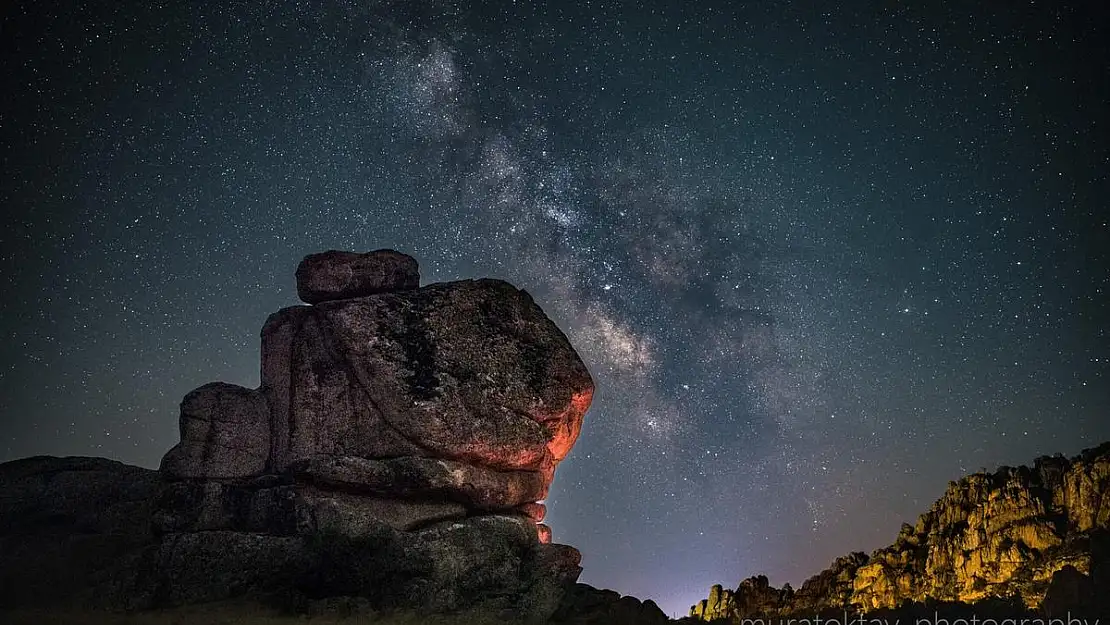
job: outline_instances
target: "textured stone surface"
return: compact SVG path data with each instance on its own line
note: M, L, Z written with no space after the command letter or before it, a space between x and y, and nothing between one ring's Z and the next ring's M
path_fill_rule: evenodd
M564 581L573 582L578 579L582 571L581 564L581 553L574 547L562 544L551 543L542 545L537 556L538 560L537 565L546 570L552 571L554 576Z
M853 583L852 603L869 609L894 607L904 601L940 600L972 602L992 597L1019 596L1030 608L1040 605L1055 571L1069 565L1088 575L1091 568L1090 552L1082 547L1083 534L1107 522L1102 511L1106 492L1110 487L1110 447L1069 461L1061 457L1039 459L1033 467L1004 467L992 474L976 473L951 484L942 497L912 526L905 526L893 545L875 552L868 563L860 568Z
M518 512L532 519L538 523L542 522L546 516L546 505L538 502L532 502L520 505L516 509Z
M356 536L366 533L383 524L398 530L408 530L439 521L465 518L469 512L465 506L448 500L423 500L401 499L330 490L299 483L270 484L265 480L233 483L193 480L168 485L162 495L158 511L155 516L155 525L161 532L193 532L222 530L287 535L327 532Z
M853 552L847 555L839 557L826 569L804 581L800 588L795 591L791 603L793 608L803 613L815 613L832 606L850 605L854 586L854 579L859 568L868 562L869 556L862 552Z
M395 607L431 613L469 609L504 611L541 621L555 609L564 589L578 578L580 554L569 546L539 544L533 520L521 515L488 515L447 520L421 519L422 526L403 531L377 513L396 515L412 502L378 508L371 497L313 491L311 487L259 479L217 485L209 481L178 481L164 485L156 472L98 459L37 458L0 465L0 549L0 608L27 605L59 606L67 603L138 609L216 601L246 594L273 593L311 597L359 596L368 598L377 609ZM275 527L251 513L277 506L275 493L289 493L300 522L288 535L224 528L229 524L249 522L266 531ZM190 502L185 507L197 510L191 531L168 531L157 538L149 530L157 500L167 498Z
M155 528L161 533L229 530L276 535L291 535L297 532L297 507L300 502L297 497L296 487L288 480L271 475L255 479L230 481L185 480L169 482L162 491L153 520Z
M255 521L255 510L266 507L256 505L255 499L262 497L258 492L239 485L203 480L183 480L168 484L161 494L153 520L155 528L162 533L193 531L234 530L253 531L265 531L261 526L272 525L264 520ZM274 534L292 534L293 526L283 531L275 531ZM275 504L267 508L271 511L278 509Z
M691 607L690 616L701 620L710 621L728 618L733 611L733 590L723 588L721 584L716 584L711 587L707 598Z
M290 591L312 567L311 553L303 538L233 531L208 531L167 534L155 545L145 550L136 561L123 586L113 591L121 597L116 603L132 609L144 609L218 601L250 593Z
M538 544L532 523L520 517L488 515L434 525L417 532L397 532L386 529L358 540L327 539L317 547L318 561L314 575L302 589L310 596L347 595L366 595L377 605L386 608L410 608L426 613L449 612L478 608L486 614L504 611L516 618L541 622L554 611L566 587L578 577L577 552L566 546Z
M551 528L545 524L540 523L536 525L536 529L539 541L544 544L550 544L553 540L553 536Z
M267 468L270 444L270 418L265 398L257 391L226 383L216 382L199 387L185 396L180 409L180 442L167 453L162 460L161 471L170 478L235 478L259 475Z
M303 301L310 304L372 295L386 292L416 289L419 285L419 272L417 262L412 257L396 251L383 249L362 254L342 251L330 251L306 256L296 269L297 296Z
M397 530L413 530L433 523L450 520L460 520L466 517L467 509L460 504L448 501L417 501L405 499L391 499L351 494L299 486L296 493L296 508L298 532L306 534L322 532L358 536L367 534L383 524Z
M592 379L566 338L525 293L499 280L481 280L432 285L413 291L286 309L272 315L263 331L263 390L270 402L275 434L272 450L274 467L280 471L296 460L328 455L373 458L408 456L436 457L499 469L540 471L549 480L556 462L566 456L580 432L582 418L592 398Z
M1104 573L1110 556L1104 547L1110 523L1110 443L1068 459L1061 456L1040 458L1030 467L1003 467L993 473L977 473L951 483L941 498L912 525L904 524L894 543L867 556L858 552L839 559L827 570L805 582L800 590L774 604L750 605L739 588L733 593L720 589L691 609L691 616L706 620L725 614L746 616L811 614L824 609L892 610L906 602L921 604L938 601L968 604L1016 598L1026 609L1040 609L1051 588L1053 609L1058 612L1067 605L1086 610L1097 598L1110 593L1110 581Z
M498 280L469 280L395 292L343 291L343 298L287 308L271 315L262 330L262 384L258 392L223 383L208 384L187 395L182 405L182 441L163 458L162 472L172 479L232 480L262 475L288 475L325 489L386 499L459 503L474 511L516 510L540 522L546 510L535 503L545 498L557 465L572 448L593 395L593 379L563 334L525 292ZM302 283L317 275L361 275L354 269L375 261L367 255L328 253L307 258L300 268ZM172 510L159 521L166 527L227 526L227 511L184 514ZM232 526L244 527L239 512ZM373 257L391 262L389 253Z
M719 585L712 586L707 599L700 602L691 608L690 616L707 621L759 614L779 614L792 605L794 592L788 584L781 589L771 587L767 576L755 576L742 581L735 590L726 589Z
M389 458L379 460L345 456L336 457L326 456L307 459L295 463L289 468L293 474L317 484L347 491L385 495L402 498L435 499L460 503L470 508L486 510L504 510L539 500L546 496L546 485L543 473L531 471L500 471L454 461L414 457ZM533 508L526 508L530 512L535 512Z

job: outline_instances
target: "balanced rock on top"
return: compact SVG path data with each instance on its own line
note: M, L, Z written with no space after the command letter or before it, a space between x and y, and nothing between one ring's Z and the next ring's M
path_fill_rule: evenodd
M410 256L390 249L384 249L362 254L335 250L305 256L297 268L296 275L298 297L303 301L310 304L365 296L394 291L415 290L419 285L419 274L417 262Z

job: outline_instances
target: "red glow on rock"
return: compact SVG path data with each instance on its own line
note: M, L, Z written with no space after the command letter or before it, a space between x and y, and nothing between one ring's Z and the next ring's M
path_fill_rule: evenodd
M562 461L569 453L580 433L584 417L592 402L594 390L592 386L573 394L565 410L558 414L544 420L543 423L550 433L552 438L548 444L548 448L556 462Z

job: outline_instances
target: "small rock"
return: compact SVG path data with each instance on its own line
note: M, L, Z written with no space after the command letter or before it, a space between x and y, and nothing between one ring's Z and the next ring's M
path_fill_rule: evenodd
M302 260L296 271L297 292L300 299L309 304L367 296L381 293L416 289L419 285L419 270L416 260L410 256L393 250L384 249L362 254L342 251L331 251L309 255Z
M542 522L546 515L546 505L538 502L530 502L519 506L515 509L538 523Z

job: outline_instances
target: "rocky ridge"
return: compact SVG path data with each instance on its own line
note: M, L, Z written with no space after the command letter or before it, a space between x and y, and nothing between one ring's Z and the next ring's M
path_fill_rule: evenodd
M1009 602L1021 609L1043 612L1064 609L1099 611L1110 585L1107 533L1110 528L1110 442L1069 459L1059 456L1038 458L1032 466L1003 467L992 473L976 473L950 483L945 493L912 525L904 524L893 544L868 555L859 551L837 559L829 568L806 581L796 592L788 586L775 590L762 575L742 581L735 591L714 586L708 597L691 608L690 616L704 621L759 616L791 616L849 612L862 613L896 609L907 604Z

